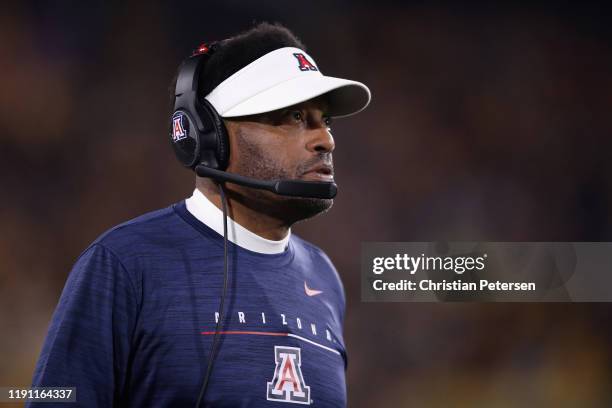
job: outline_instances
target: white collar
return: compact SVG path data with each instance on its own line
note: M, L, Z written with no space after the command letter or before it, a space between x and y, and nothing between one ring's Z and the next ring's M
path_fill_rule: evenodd
M279 241L269 240L258 235L252 232L235 222L228 216L227 222L228 228L228 240L241 247L251 251L266 254L276 254L284 252L290 239L291 233L290 228L286 237ZM200 221L219 234L223 237L223 212L216 206L203 194L196 188L192 196L185 200L187 210Z

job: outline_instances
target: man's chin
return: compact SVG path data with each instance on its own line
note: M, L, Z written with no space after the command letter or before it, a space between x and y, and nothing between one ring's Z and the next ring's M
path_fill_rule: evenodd
M317 216L326 212L333 206L333 199L308 198L296 197L292 197L284 200L284 214L283 215L288 223L291 224Z
M229 196L251 209L261 213L284 221L287 225L291 225L297 222L311 218L328 211L333 206L333 199L329 199L298 197L294 197L278 195L268 191L253 189L229 184L228 192Z

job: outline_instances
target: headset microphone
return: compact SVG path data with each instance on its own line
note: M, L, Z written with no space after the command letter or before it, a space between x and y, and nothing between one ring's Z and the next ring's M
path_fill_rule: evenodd
M337 192L337 187L335 183L331 182L320 182L296 180L272 180L268 181L250 178L231 173L210 168L210 167L199 165L194 168L198 176L211 178L218 181L232 183L242 185L248 187L270 191L279 195L290 196L329 199L335 198Z

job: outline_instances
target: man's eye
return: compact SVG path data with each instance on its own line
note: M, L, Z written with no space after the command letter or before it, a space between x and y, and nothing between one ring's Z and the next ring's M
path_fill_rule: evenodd
M329 128L330 127L331 127L332 122L332 118L330 117L325 117L324 120L325 125Z
M292 111L291 114L292 119L299 122L303 121L303 114L299 111Z

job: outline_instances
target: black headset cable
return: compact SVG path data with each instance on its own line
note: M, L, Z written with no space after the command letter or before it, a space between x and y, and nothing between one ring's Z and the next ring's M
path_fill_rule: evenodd
M214 336L209 355L207 367L205 375L199 394L195 407L199 408L204 396L205 396L211 374L213 369L214 362L220 337L220 330L225 319L224 316L224 305L227 291L229 274L228 271L228 244L227 221L227 203L223 185L220 182L218 185L221 198L223 214L224 246L224 274L223 289L220 302L218 314L219 317L216 324Z

